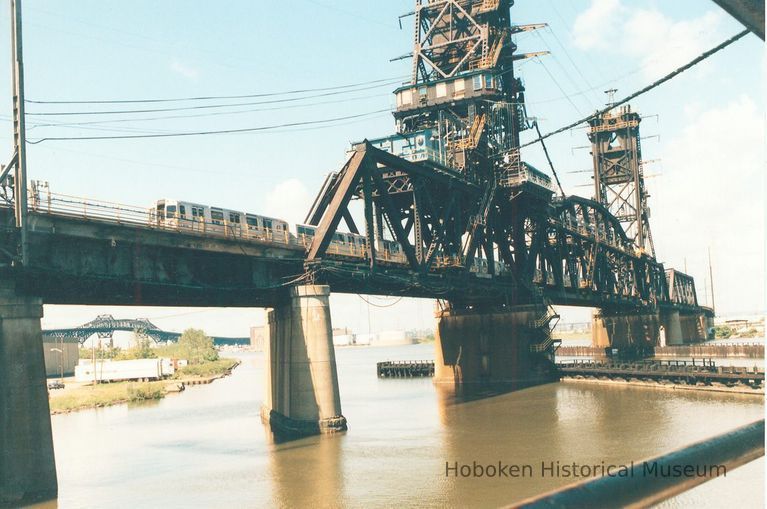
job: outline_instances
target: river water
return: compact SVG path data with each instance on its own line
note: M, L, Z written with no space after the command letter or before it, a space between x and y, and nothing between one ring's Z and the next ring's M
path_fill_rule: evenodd
M764 414L763 399L755 396L573 383L556 383L469 402L459 402L437 390L429 379L378 380L375 369L376 361L433 359L433 344L392 347L356 347L336 349L343 411L349 422L349 432L331 437L313 437L277 444L259 419L263 390L263 353L238 353L243 362L230 377L146 404L121 406L52 417L59 486L59 500L39 507L164 507L498 507L568 483L573 479L540 476L540 462L623 463L660 454L761 418ZM764 507L764 460L760 459L662 504L662 507ZM446 478L446 463L479 464L531 464L537 470L532 478Z

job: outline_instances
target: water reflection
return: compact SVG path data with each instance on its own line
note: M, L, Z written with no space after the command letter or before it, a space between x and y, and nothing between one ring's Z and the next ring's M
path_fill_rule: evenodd
M342 501L337 498L345 492L342 459L343 437L338 434L333 436L315 437L274 442L274 434L268 433L270 444L269 462L272 491L272 500L277 507L329 507Z
M195 386L150 406L123 406L56 416L52 419L60 489L60 501L43 507L335 507L497 507L571 481L557 478L478 479L445 476L446 462L505 462L537 465L542 461L626 461L659 454L753 421L763 414L763 399L747 395L666 391L643 388L572 383L550 384L479 399L446 394L427 379L402 380L376 379L376 361L434 358L432 344L386 348L347 348L336 351L343 412L350 422L347 434L280 441L262 424L259 413L263 392L263 355L248 353L234 375L206 386ZM739 507L763 507L761 469L752 469L737 486L750 486L751 494ZM723 507L732 495L728 477L714 493L688 495L690 503Z

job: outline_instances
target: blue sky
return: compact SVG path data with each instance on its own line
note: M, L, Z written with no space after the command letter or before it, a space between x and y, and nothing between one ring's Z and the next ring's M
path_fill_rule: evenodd
M292 0L279 7L270 2L232 1L216 5L200 1L181 2L84 0L74 3L24 0L24 38L28 100L109 100L268 93L408 77L409 61L388 62L411 49L413 18L405 18L400 29L396 17L413 9L413 1ZM323 129L283 129L276 132L142 140L46 141L29 147L29 177L49 181L52 191L144 206L163 196L300 220L326 173L340 166L349 141L392 133L394 123L389 113L371 113L393 107L392 85L362 87L356 92L278 104L260 104L211 110L133 114L132 119L241 110L261 110L232 114L72 126L45 126L41 124L114 120L126 115L41 116L33 113L116 109L113 105L28 105L28 138L85 136L243 128L367 114ZM643 114L644 158L660 160L648 167L652 230L660 261L694 274L702 302L709 245L714 259L716 302L722 313L764 310L764 57L762 41L750 35L698 67L631 103ZM554 129L603 106L605 89L615 87L619 98L643 86L738 31L741 26L709 1L518 0L511 13L514 23L546 22L550 28L519 36L520 51L550 50L552 55L519 63L518 70L527 86L528 113L539 118L543 131ZM589 173L570 173L592 167L584 130L572 130L547 142L567 192L591 196ZM174 330L192 324L221 335L245 335L246 325L262 321L259 310L212 310L168 319L157 324ZM406 300L388 308L371 308L371 329L425 327L431 324L431 303ZM334 297L333 324L368 331L367 305L356 296ZM10 62L0 66L0 123L0 143L11 153ZM52 326L75 325L104 310L47 306L45 322ZM180 310L111 309L117 316L178 316ZM538 146L529 148L522 156L541 169L548 167ZM0 29L8 35L8 9L0 11ZM0 55L10 55L7 36L0 39ZM588 311L570 311L573 320L586 319ZM393 300L376 298L379 305Z

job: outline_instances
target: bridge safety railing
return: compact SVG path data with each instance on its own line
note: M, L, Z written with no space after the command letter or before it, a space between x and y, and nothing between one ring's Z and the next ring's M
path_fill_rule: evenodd
M556 508L583 509L601 507L650 507L727 473L738 467L764 456L765 419L763 419L723 434L696 443L670 453L641 461L632 462L634 476L605 476L578 482L545 494L526 499L510 506L514 508L537 509Z
M32 189L30 193L29 209L33 212L116 224L141 226L157 230L204 236L211 236L250 241L264 242L298 248L308 249L314 239L314 235L294 235L288 229L282 230L223 220L207 220L200 218L159 217L154 209L51 192L46 189L42 191ZM329 245L326 251L327 255L364 259L368 257L368 245L334 240ZM398 264L408 264L407 258L402 251L380 246L376 249L376 260ZM433 268L462 267L461 257L436 255ZM497 263L496 271L503 271L506 267ZM487 272L487 268L483 266L481 272ZM479 264L473 271L478 271Z

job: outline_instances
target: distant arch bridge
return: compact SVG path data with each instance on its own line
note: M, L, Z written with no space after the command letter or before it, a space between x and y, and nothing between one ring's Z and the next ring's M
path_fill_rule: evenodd
M82 345L91 336L96 335L101 339L107 339L112 340L114 332L133 332L143 337L149 337L158 343L165 342L177 342L182 333L162 330L146 318L130 319L116 319L111 314L99 315L93 320L75 328L43 330L43 338L45 342L53 342L62 341L71 342L76 341ZM238 345L250 345L250 337L212 337L215 346Z

